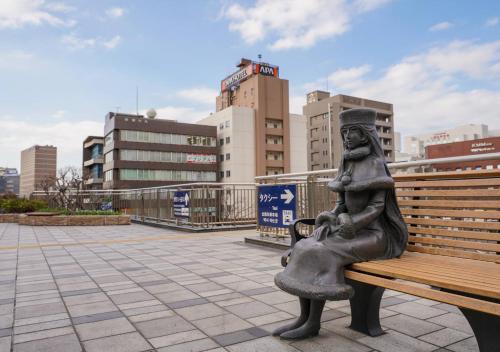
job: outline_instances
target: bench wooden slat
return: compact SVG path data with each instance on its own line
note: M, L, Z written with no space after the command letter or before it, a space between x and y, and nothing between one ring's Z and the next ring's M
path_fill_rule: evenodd
M429 237L409 236L409 242L426 244L459 248L470 249L474 249L486 251L496 252L500 252L500 244L494 243L477 242L467 241L463 241L451 239L435 238Z
M500 197L500 189L467 189L459 190L455 189L445 190L440 189L438 190L415 190L397 189L396 192L397 196L420 197L476 197Z
M426 288L418 287L405 283L361 273L350 270L346 270L345 275L347 278L365 283L390 289L424 298L442 302L457 306L495 315L500 316L500 304L459 295Z
M500 211L495 211L491 210L487 211L483 210L456 210L446 209L448 210L423 208L418 209L410 208L405 208L400 208L402 214L407 215L421 215L445 217L473 218L486 219L500 219Z
M427 246L418 246L409 244L407 247L407 250L415 252L430 254L458 257L483 261L493 262L500 263L499 256L494 254L482 254L484 253L462 251L450 249L439 248L435 248Z
M397 174L393 175L394 181L415 180L445 179L459 179L500 177L500 170L489 170L484 169L480 170L476 170L450 171L439 172L421 173Z
M444 220L437 218L420 218L404 217L405 224L422 225L435 226L439 226L457 228L474 228L493 230L500 230L500 222L486 222L472 221L450 220Z
M405 199L398 199L398 204L401 206L418 206L423 207L446 208L462 208L485 209L499 209L500 207L499 201L495 200L421 200L417 199L413 200Z
M439 236L446 237L450 237L470 239L479 240L489 240L500 241L500 234L497 232L470 231L456 230L451 230L439 228L430 227L414 226L407 226L408 230L410 234L418 234Z
M485 178L483 179L467 179L445 180L436 180L414 181L407 181L397 182L396 185L397 188L428 188L441 187L445 188L458 187L474 187L483 186L481 187L490 186L500 186L500 178Z

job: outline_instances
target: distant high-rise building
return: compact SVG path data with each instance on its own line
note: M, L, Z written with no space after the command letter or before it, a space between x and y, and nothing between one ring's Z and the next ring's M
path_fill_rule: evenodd
M404 140L404 152L419 158L424 158L425 154L425 147L432 145L450 143L486 138L490 136L495 136L488 133L488 126L483 124L469 124L456 127L451 129L416 135L406 136Z
M89 189L102 189L103 179L103 165L104 161L103 152L104 138L99 136L88 136L83 142L83 156L82 175L84 179L84 188Z
M230 107L246 107L252 109L254 131L253 135L255 150L253 155L255 171L252 176L288 173L291 169L290 136L289 91L288 80L279 78L279 70L277 66L261 62L256 62L246 59L242 59L237 65L238 71L231 74L221 81L221 93L216 99L216 109L217 113L221 112ZM234 170L225 170L230 172Z
M329 92L319 91L314 91L307 94L307 103L303 108L303 114L307 117L308 138L308 170L319 170L335 168L339 166L342 156L343 144L340 132L339 113L346 110L354 108L370 108L376 110L377 114L375 123L386 160L390 162L394 161L395 154L394 149L394 125L393 104L356 97L339 94L331 97Z
M57 161L57 148L53 146L45 146L35 145L27 149L26 149L21 152L21 166L20 189L20 196L25 197L29 197L32 192L37 190L41 190L40 186L42 181L51 179L55 179L56 175Z
M16 168L6 168L0 167L0 194L14 194L19 195L19 179L20 177Z

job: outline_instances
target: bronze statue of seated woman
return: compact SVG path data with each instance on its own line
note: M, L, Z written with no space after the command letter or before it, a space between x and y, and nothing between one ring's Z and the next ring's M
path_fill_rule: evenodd
M387 167L375 125L376 112L371 109L350 109L339 114L341 133L344 144L343 157L336 178L328 184L329 188L338 194L335 208L331 211L321 213L315 220L315 229L310 236L292 244L292 248L286 261L284 270L275 276L275 284L285 291L299 297L301 312L299 317L295 322L277 329L273 334L284 339L299 339L315 336L319 333L321 316L326 300L342 300L352 298L355 293L352 286L346 283L344 276L344 268L348 265L356 262L397 257L402 254L406 246L408 233L397 204L394 188L394 182Z

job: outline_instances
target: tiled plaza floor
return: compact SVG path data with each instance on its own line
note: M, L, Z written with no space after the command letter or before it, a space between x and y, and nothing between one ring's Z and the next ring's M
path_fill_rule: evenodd
M138 225L97 227L32 227L13 224L0 224L0 352L42 351L61 352L84 351L92 352L179 351L230 351L234 352L261 351L347 351L351 352L376 351L477 351L477 344L465 319L455 307L394 292L386 292L381 311L382 324L387 333L377 338L371 338L348 329L350 309L347 301L327 302L320 336L305 341L285 342L268 334L275 328L298 314L298 300L274 287L273 276L280 271L280 251L243 244L243 238L249 231L197 234L184 233Z

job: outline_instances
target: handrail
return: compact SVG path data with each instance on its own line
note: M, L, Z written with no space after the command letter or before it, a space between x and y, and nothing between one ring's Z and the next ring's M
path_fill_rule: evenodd
M417 166L438 164L460 162L490 160L500 160L500 152L492 153L472 155L442 158L430 159L426 159L404 162L400 162L388 163L388 167L391 169L399 169ZM308 171L306 172L292 173L273 175L259 176L255 177L255 181L268 180L274 180L282 178L287 178L301 176L310 176L336 173L339 169L328 169L324 170Z

